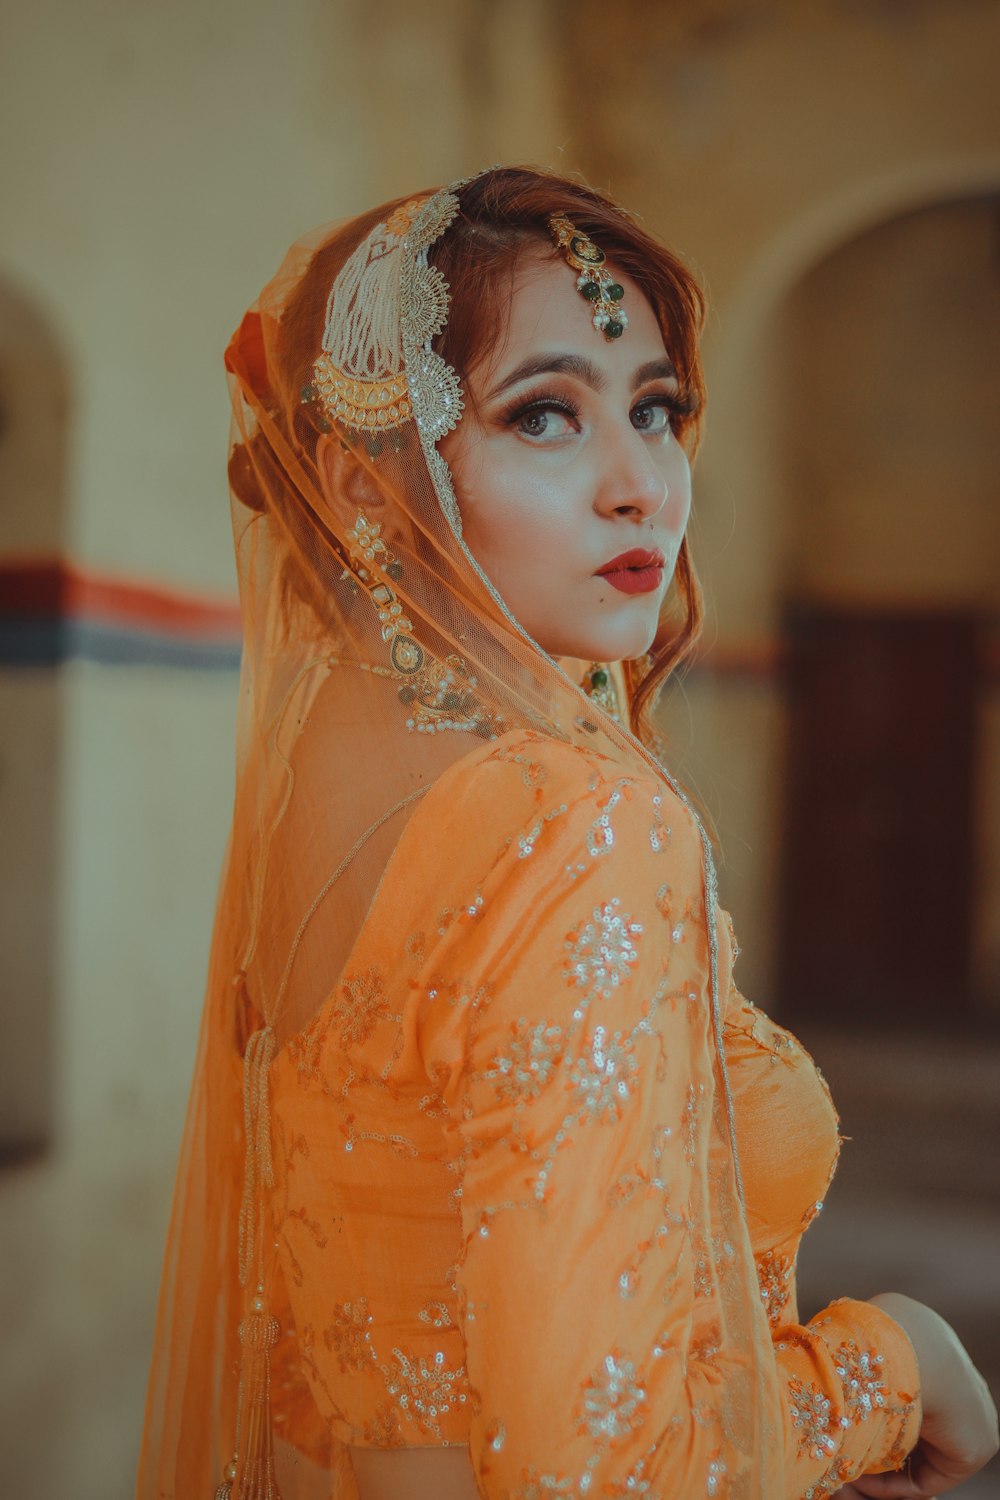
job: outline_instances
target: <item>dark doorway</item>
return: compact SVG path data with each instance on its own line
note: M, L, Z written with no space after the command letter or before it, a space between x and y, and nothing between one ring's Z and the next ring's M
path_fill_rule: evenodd
M941 1028L943 1018L967 1019L971 1012L973 841L972 823L979 629L972 613L864 613L795 606L787 620L790 735L784 842L779 991L783 1017L819 1023L844 1020L880 1028L902 1021Z

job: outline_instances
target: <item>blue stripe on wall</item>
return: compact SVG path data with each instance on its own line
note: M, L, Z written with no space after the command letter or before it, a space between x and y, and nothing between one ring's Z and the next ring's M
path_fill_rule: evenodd
M210 640L192 639L91 621L64 619L0 619L0 665L35 667L54 666L69 660L84 660L112 665L143 665L214 671L235 671L240 668L241 642L232 639Z

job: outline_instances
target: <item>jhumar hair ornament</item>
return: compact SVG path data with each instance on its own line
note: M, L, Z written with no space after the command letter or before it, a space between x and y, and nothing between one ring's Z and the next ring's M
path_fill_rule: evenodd
M556 243L562 250L569 265L578 272L577 286L581 294L593 307L593 324L609 342L621 336L628 324L628 317L621 305L624 289L607 270L605 254L590 238L578 230L568 218L561 214L552 214L548 222Z
M358 433L394 429L414 419L422 436L432 443L454 428L463 410L461 386L454 371L431 348L431 341L446 325L449 292L441 273L427 263L427 249L440 237L459 209L454 191L444 190L433 195L408 201L373 229L339 272L329 293L321 351L314 364L313 383L303 394L307 400L317 396L329 420Z

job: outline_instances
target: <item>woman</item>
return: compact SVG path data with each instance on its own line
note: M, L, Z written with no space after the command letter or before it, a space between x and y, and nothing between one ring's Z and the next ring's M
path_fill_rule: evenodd
M795 1311L794 1254L832 1174L838 1143L832 1103L805 1053L734 989L731 927L717 906L710 845L687 799L655 756L648 717L659 685L696 639L701 606L685 538L702 390L697 345L703 302L687 271L615 205L582 187L539 172L500 168L453 188L389 205L295 247L228 349L237 416L230 467L245 636L235 817L216 927L203 1031L169 1244L140 1475L140 1496L420 1497L602 1495L753 1497L933 1494L977 1469L996 1442L990 1398L952 1331L904 1296L836 1303L803 1327Z

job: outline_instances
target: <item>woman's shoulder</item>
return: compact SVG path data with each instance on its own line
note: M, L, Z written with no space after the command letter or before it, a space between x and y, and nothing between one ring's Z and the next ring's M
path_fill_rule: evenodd
M422 800L408 830L411 850L419 849L418 858L429 865L438 863L444 850L450 867L464 866L467 876L474 866L478 878L485 878L511 850L544 834L547 846L567 827L569 811L600 795L609 778L624 770L608 758L538 731L522 728L482 744L440 774Z
M651 771L645 775L596 749L575 744L538 731L521 728L499 737L459 760L440 776L427 797L439 807L449 804L460 817L474 816L488 825L506 825L511 831L547 812L564 811L581 802L600 801L606 794L647 783L652 795L666 790Z
M647 855L673 852L674 861L700 863L700 840L690 810L656 772L534 730L520 729L481 746L443 772L423 799L408 831L409 853L430 873L444 854L454 874L460 866L468 877L474 865L481 880L503 862L546 857L569 867L586 853L616 856L632 867Z
M496 947L497 934L553 933L557 951L563 954L568 921L604 925L613 933L627 918L657 931L671 914L697 911L702 889L701 842L694 818L656 773L534 731L520 731L483 745L442 772L416 807L386 871L366 926L366 952L382 953L389 933L398 952L400 932L419 933L422 958L433 970L457 961L451 950L475 935Z

